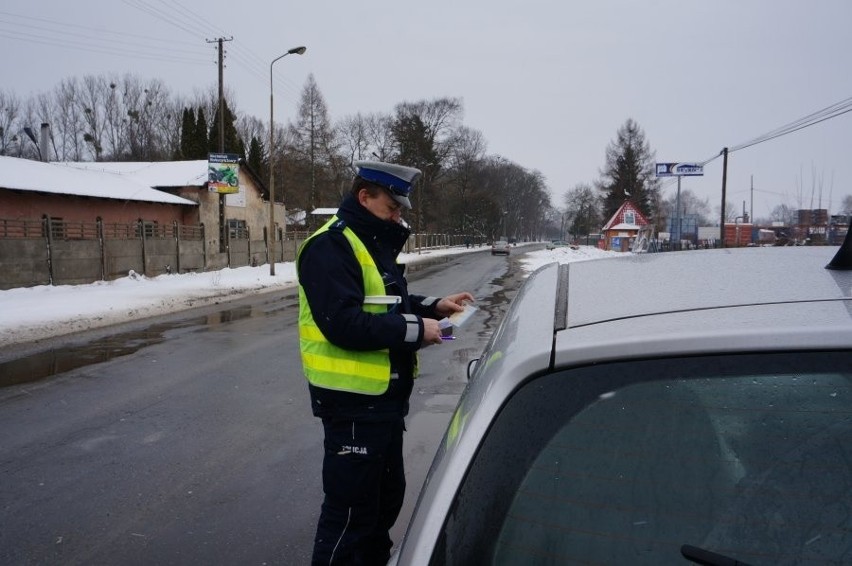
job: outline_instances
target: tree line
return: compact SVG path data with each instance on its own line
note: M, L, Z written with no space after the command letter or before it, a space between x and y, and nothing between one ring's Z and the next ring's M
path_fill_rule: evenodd
M489 239L504 236L521 240L549 239L597 232L627 198L662 230L672 205L661 199L658 180L653 176L654 155L639 124L628 118L606 150L600 178L592 183L580 183L566 193L562 209L554 206L544 174L488 152L484 134L463 124L463 103L453 97L399 102L391 112L348 115L333 122L321 90L311 74L300 93L295 119L285 125L275 124L271 136L266 122L234 108L227 93L221 110L216 89L189 97L174 96L162 82L125 75L65 79L52 90L22 102L14 93L0 90L0 154L39 159L38 140L32 134L42 122L50 124L49 155L58 161L151 161L201 159L221 148L219 128L223 126L224 152L239 154L261 179L268 180L271 167L275 172L275 197L293 211L337 206L350 185L355 160L395 161L422 169L423 179L413 194L413 209L406 218L415 232L477 235ZM681 200L700 209L709 205L682 193Z

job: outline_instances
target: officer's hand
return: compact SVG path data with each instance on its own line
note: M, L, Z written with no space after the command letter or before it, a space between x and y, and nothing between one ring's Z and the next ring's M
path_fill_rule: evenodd
M468 292L463 292L446 296L438 302L435 308L436 312L439 316L446 317L463 310L463 304L466 302L474 302L474 298L472 294Z
M421 347L425 347L430 345L442 343L441 332L437 319L423 318L422 320L424 328L423 338L421 343Z

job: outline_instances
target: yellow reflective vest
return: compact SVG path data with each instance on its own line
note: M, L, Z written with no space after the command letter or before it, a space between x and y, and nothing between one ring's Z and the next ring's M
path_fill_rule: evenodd
M343 349L329 342L317 326L301 284L299 288L299 331L301 356L305 375L310 384L327 389L372 395L379 395L385 392L389 385L391 369L388 349L372 351L356 351ZM385 289L380 272L367 248L348 226L342 232L347 239L362 270L365 296L385 295ZM308 238L299 250L299 255L311 239L328 230L339 219L335 216ZM387 312L387 306L380 304L364 304L362 308L366 312L379 314Z

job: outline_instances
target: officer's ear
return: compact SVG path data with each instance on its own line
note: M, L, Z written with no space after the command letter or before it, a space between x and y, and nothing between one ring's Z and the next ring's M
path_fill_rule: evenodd
M362 187L357 194L357 198L360 205L366 208L367 206L368 198L371 196L369 191L366 187Z

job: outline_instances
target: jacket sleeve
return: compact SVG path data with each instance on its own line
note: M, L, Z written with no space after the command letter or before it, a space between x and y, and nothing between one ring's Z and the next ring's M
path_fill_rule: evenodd
M375 314L364 312L363 307L365 293L361 269L345 236L339 232L328 231L312 239L300 255L298 268L299 280L317 325L325 337L333 344L344 349L357 350L378 350L386 348L414 350L419 349L423 334L423 325L421 317L415 314Z
M442 318L435 312L435 307L441 299L441 297L429 297L418 295L410 295L411 305L412 310L415 314L424 318L431 318L438 319Z

